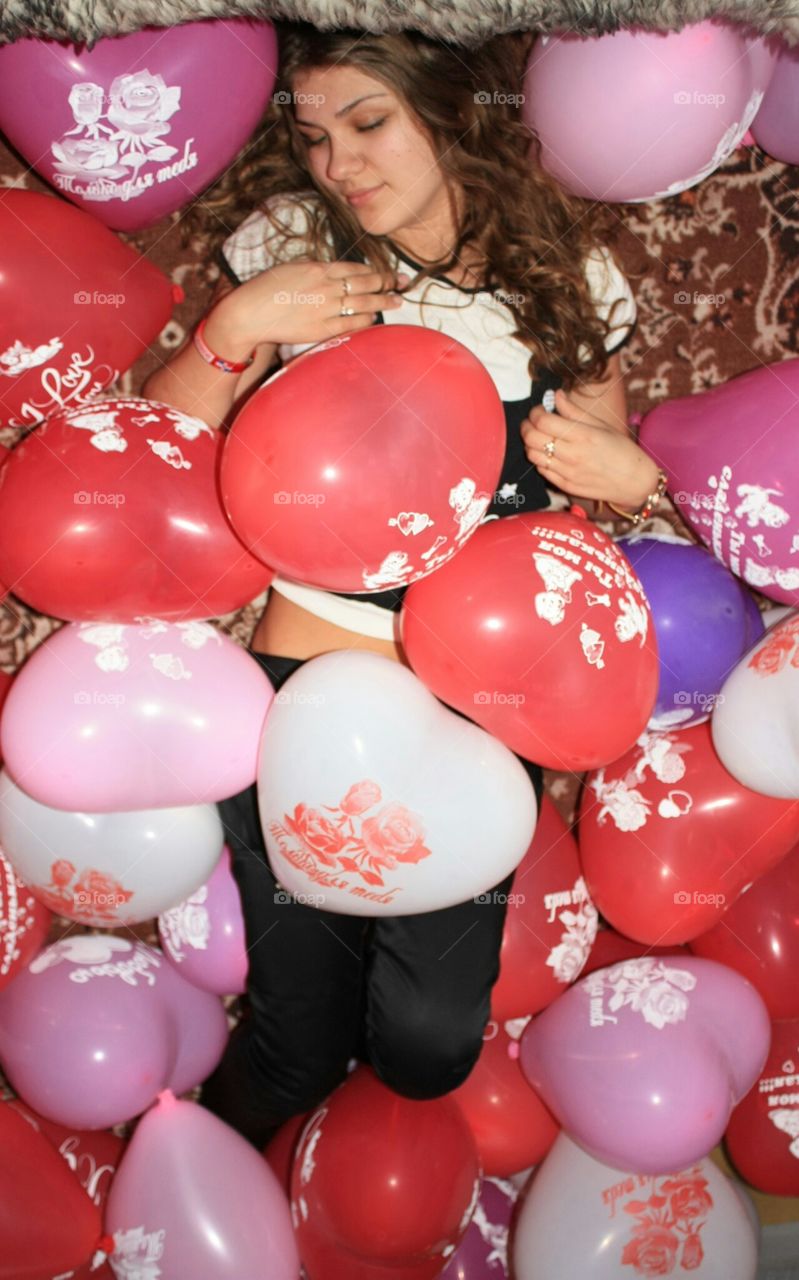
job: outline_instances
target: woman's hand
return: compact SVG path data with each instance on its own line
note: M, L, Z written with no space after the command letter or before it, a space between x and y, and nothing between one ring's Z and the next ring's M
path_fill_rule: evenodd
M606 501L634 511L656 490L659 469L631 437L575 404L563 390L555 392L556 413L547 412L540 404L534 408L520 426L528 460L532 461L547 481L575 497Z
M378 312L400 306L402 300L393 290L409 282L410 277L403 273L381 275L367 264L342 262L330 263L306 260L292 260L269 269L228 293L214 308L207 321L207 333L218 341L222 353L234 347L252 349L260 343L281 344L313 343L368 327L375 321ZM342 307L353 313L341 315Z

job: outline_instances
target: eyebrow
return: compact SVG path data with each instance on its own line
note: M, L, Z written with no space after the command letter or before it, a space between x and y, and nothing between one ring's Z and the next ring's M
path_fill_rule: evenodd
M367 95L364 95L358 99L350 103L335 113L336 118L342 117L348 113L361 102L374 98L389 96L384 92L379 92ZM313 122L309 122L301 120L295 117L295 124L307 127L320 127Z

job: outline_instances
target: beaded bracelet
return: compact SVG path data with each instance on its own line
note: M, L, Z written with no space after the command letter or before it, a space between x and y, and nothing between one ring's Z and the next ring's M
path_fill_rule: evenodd
M635 526L647 520L658 505L666 490L668 482L668 478L665 472L659 469L657 484L655 490L647 496L638 512L629 512L622 510L610 502L606 502L607 506L618 515L630 521Z
M236 374L244 371L253 363L255 352L253 351L245 361L231 361L217 355L210 349L204 339L204 327L209 316L205 315L195 328L193 339L195 348L206 363L226 373Z

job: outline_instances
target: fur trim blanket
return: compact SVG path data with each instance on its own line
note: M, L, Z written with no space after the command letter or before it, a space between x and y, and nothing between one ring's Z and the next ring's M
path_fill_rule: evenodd
M148 25L163 27L194 20L238 16L309 21L323 29L346 27L382 32L412 28L437 37L474 45L492 35L519 30L548 32L568 30L591 37L630 27L675 32L688 23L714 17L740 22L764 34L780 35L791 45L799 43L799 0L653 0L421 0L5 0L0 5L0 43L27 35L92 42L101 37L128 33Z

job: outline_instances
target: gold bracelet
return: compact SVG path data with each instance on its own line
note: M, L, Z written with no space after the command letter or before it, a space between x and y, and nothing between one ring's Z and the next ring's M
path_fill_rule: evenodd
M607 500L606 505L618 515L630 521L635 527L647 519L657 507L667 488L668 478L664 470L658 469L658 480L655 490L647 496L638 512L629 512L622 510Z

